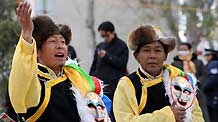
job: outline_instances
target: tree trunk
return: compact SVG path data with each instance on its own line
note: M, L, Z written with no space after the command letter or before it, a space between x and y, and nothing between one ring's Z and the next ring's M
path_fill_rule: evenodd
M94 0L88 0L88 10L87 23L87 27L90 31L90 38L91 36L90 40L92 41L92 45L93 53L96 45L95 30L94 26L95 22L94 11Z

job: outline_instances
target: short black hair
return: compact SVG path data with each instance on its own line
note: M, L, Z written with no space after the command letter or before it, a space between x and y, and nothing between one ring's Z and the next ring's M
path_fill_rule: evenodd
M114 25L109 21L104 21L106 22L101 23L98 28L98 31L102 31L113 32L115 31Z
M210 54L212 55L212 59L210 60L218 60L218 54Z
M187 46L189 50L193 48L192 47L190 43L188 43L182 42L184 43L180 43L179 46L186 45Z

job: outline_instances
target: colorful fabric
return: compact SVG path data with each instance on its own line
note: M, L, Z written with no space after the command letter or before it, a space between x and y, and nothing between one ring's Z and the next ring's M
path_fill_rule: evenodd
M108 96L104 95L103 95L102 99L106 107L108 115L109 114L110 114L111 109L112 105L112 101L110 100Z
M179 59L182 60L184 65L183 66L183 70L185 73L189 73L196 74L196 69L195 65L192 61L193 49L191 49L188 54L184 55L179 55Z
M85 95L87 94L86 91L90 91L94 92L96 88L95 84L91 77L82 69L77 65L74 63L68 63L70 64L66 64L64 68L65 72L65 73L70 79L76 87L76 88L80 88L80 89L84 96ZM78 80L76 76L78 76L78 75L82 76L82 79L80 80Z

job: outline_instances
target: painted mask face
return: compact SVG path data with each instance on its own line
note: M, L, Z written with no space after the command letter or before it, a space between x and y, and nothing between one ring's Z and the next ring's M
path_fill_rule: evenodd
M88 93L86 98L86 102L91 112L94 117L96 122L106 122L108 119L107 111L105 106L102 100L96 93L92 92Z
M193 103L195 95L195 91L192 86L190 82L185 78L184 77L178 76L179 77L175 77L171 82L170 88L171 94L171 96L174 102L175 100L177 103L176 105L184 108L187 109L193 105Z

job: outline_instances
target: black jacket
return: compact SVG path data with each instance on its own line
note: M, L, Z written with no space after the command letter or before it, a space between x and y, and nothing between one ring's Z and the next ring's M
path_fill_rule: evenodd
M72 59L78 58L77 57L77 55L75 50L73 46L69 45L68 48L68 57Z
M207 64L208 78L203 87L203 89L205 92L210 91L216 90L217 93L218 91L218 60L215 60L211 61Z
M192 59L191 60L194 64L196 68L196 74L195 74L197 78L200 82L201 84L205 82L207 78L207 70L202 61L198 59L197 60L197 55L195 53L192 55ZM178 58L180 57L176 56L175 55L172 65L182 70L183 70L183 65L184 65L182 60Z
M207 80L203 86L203 90L206 95L207 101L207 105L217 109L218 111L218 98L217 100L218 96L218 60L212 60L214 61L210 61L207 65L208 74L208 78Z
M104 81L104 84L110 85L107 87L111 87L110 91L114 91L119 80L122 76L126 75L127 71L127 67L128 57L129 53L128 48L125 42L120 39L115 35L115 36L111 43L103 42L97 45L94 56L94 58L90 71L90 75L95 76ZM103 49L106 51L106 55L102 58L99 57L97 53L97 52L99 49Z

